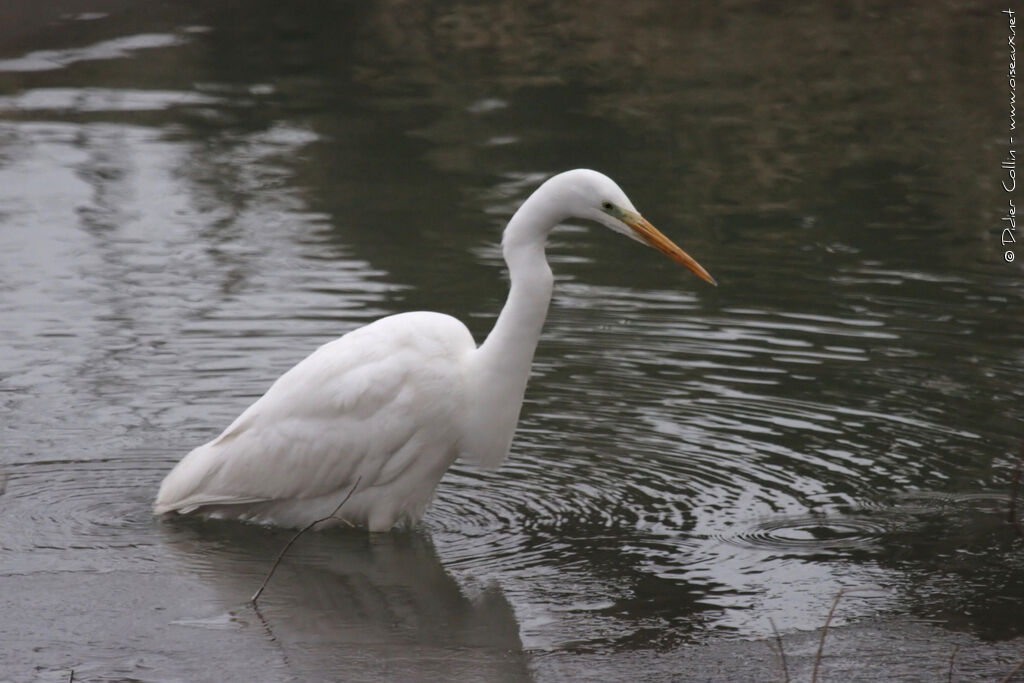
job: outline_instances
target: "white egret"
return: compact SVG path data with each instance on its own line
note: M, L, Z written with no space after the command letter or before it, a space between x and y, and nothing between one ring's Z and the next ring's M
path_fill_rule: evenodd
M507 456L518 420L533 357L552 294L553 276L544 254L548 233L568 218L591 220L661 251L711 284L716 283L704 268L642 217L614 181L595 171L580 169L557 174L541 185L514 214L503 234L502 247L511 282L509 296L490 334L478 348L464 324L451 316L432 312L414 312L388 316L323 345L283 375L215 439L190 451L163 480L155 503L155 513L195 513L298 528L331 514L358 479L357 488L335 517L342 522L380 532L419 521L445 471L459 458L496 468Z

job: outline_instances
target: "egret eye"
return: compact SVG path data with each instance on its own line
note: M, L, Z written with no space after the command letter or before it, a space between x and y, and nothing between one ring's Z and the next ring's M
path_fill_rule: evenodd
M602 203L602 209L606 211L611 211L613 208L613 204L610 202L606 201Z

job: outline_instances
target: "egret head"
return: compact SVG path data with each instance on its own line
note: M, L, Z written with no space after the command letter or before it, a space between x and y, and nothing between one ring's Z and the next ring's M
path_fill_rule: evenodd
M562 178L568 195L564 200L571 216L594 221L610 229L656 249L678 263L688 268L698 276L713 285L717 285L716 281L699 263L642 217L625 194L613 180L598 172L585 169L579 169L563 173L554 178Z

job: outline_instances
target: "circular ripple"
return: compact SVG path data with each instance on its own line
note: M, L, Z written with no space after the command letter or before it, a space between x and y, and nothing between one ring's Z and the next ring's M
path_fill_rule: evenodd
M568 539L617 525L622 519L615 511L620 507L612 492L593 484L567 483L556 469L526 458L508 464L498 472L486 472L456 467L446 476L424 521L437 543L444 546L444 556L448 565L472 564L475 569L524 568L543 563L547 557L564 549Z
M898 497L888 502L865 500L855 509L816 514L804 514L764 518L739 531L725 534L711 534L712 538L739 547L795 553L874 548L880 543L899 534L913 533L923 523L939 518L954 526L961 525L964 519L972 517L1001 520L1007 508L1008 497L1005 493L985 492L960 493L916 492Z
M5 514L0 522L0 551L6 556L5 567L11 573L31 571L58 562L63 569L110 567L109 549L119 549L119 561L131 558L132 550L150 545L151 501L156 475L150 476L143 463L127 458L112 458L99 460L65 460L7 465L7 486L3 496Z
M809 551L821 551L856 548L869 548L899 525L895 520L863 515L827 517L808 515L793 516L761 520L750 528L734 534L718 536L719 540L742 547L756 549L798 553Z

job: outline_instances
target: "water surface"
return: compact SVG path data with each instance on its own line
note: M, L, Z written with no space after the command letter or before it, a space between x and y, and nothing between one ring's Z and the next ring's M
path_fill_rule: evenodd
M728 3L712 11L650 3L478 8L452 3L231 4L175 2L152 8L100 0L72 11L17 2L0 35L0 306L2 678L12 680L94 680L524 679L783 680L770 644L779 629L794 677L809 678L821 625L841 589L822 674L836 680L936 680L953 664L962 680L1002 678L1022 659L1023 543L1007 516L1022 430L1022 272L1004 261L996 230L1007 200L999 163L1005 152L1005 16L971 7L771 10ZM149 515L159 480L187 450L215 435L278 376L319 344L385 314L424 308L455 314L482 340L505 298L499 234L510 213L548 174L579 166L599 168L617 179L643 213L705 265L721 283L713 289L658 255L599 229L570 224L554 234L548 253L558 280L511 458L494 473L459 465L446 476L421 527L404 534L323 533L307 536L288 554L256 611L246 604L289 534L236 524L166 523Z

